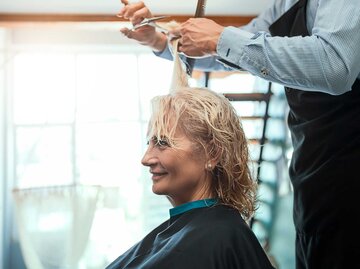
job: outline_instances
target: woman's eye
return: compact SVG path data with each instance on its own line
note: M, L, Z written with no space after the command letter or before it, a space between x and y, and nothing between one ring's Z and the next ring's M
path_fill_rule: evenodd
M159 140L158 140L156 144L162 147L168 147L169 146L169 142L168 144L167 140L163 139Z
M152 137L148 143L148 145L151 144L155 146L163 148L168 147L170 147L170 144L167 138L165 137L161 139L159 139L156 137Z

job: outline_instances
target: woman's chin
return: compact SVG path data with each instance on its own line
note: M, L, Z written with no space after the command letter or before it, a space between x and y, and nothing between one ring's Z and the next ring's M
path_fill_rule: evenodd
M165 189L162 185L161 187L162 184L158 182L153 182L152 189L153 193L157 194L158 195L167 195L167 194L166 187Z

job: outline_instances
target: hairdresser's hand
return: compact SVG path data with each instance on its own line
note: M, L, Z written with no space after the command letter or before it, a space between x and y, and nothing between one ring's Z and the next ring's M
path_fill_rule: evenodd
M179 28L177 28L170 32L170 35L175 36L180 36L178 51L188 56L193 57L199 57L211 55L215 55L218 41L224 27L218 24L211 20L203 18L192 18L181 24Z
M164 50L167 44L167 37L163 34L156 31L154 27L148 26L144 26L135 30L131 30L127 28L120 29L121 33L123 33L127 38L133 39L137 41L141 44L151 47L154 51L160 51ZM122 18L129 19L132 24L135 25L141 22L145 18L149 18L153 16L150 11L145 5L142 1L130 4L128 0L121 0L121 3L125 5L119 12L117 16Z

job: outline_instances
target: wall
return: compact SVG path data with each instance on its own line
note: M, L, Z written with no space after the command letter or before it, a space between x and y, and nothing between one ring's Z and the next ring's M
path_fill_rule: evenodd
M5 30L0 28L0 268L4 268L4 258L3 254L4 246L4 218L5 212L4 214L5 184L5 140L5 98L5 94L4 90L5 86L4 65L5 57Z
M119 0L109 0L105 1L93 0L74 0L70 1L56 0L49 1L39 0L29 0L25 1L21 0L1 0L0 5L0 13L71 13L94 14L115 14L120 9L121 5ZM254 0L250 1L246 0L228 0L224 1L214 0L207 0L206 14L211 15L255 15L259 13L272 1L266 0ZM197 2L197 0L176 1L158 0L143 0L151 9L156 14L194 14Z

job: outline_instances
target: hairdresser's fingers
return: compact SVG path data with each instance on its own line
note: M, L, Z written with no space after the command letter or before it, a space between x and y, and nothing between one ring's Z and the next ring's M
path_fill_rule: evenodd
M125 13L125 7L122 7L116 16L122 18L123 16L124 11ZM125 6L127 6L129 4L128 0L121 0L121 3Z
M182 44L179 42L178 45L178 52L187 56L185 52L184 53L184 48Z
M125 36L130 39L132 39L137 40L140 44L147 45L151 44L155 37L156 39L155 31L153 27L149 26L144 26L135 30L127 29L129 28L124 28L120 29L120 32Z
M178 42L178 52L188 57L198 57L203 55L203 54L193 43L189 42L189 39L185 37L181 37Z
M132 31L130 29L126 28L121 28L120 31L125 37L126 35L126 37L131 39L132 37Z
M134 26L135 25L138 24L146 18L148 18L152 17L152 15L149 9L145 6L144 7L136 11L130 19L130 20Z
M183 53L181 44L180 43L179 41L178 46L178 51L179 53Z
M187 57L199 57L199 55L198 55L190 48L186 46L182 45L178 45L178 50L179 54L185 55Z
M196 47L192 46L194 45L181 44L181 45L182 46L178 47L178 51L183 54L189 57L199 58L200 57L206 56L206 53L200 49Z
M127 19L131 19L136 11L137 11L145 7L145 4L142 2L137 2L137 3L126 5L124 8L123 17Z
M117 17L122 18L125 11L125 8L121 8L120 10L116 15Z
M122 1L124 0L121 1L124 5L120 10L116 16L118 17L125 18L125 15L128 11L131 5L128 0L126 0Z
M185 46L178 46L178 54L183 55L186 57L193 58L194 56L194 58L196 57L191 54L192 53L186 52L184 52L188 50L185 48L183 47Z
M187 56L185 53L184 48L184 46L182 42L183 42L181 37L178 42L178 44L177 48L179 53L184 55ZM185 48L186 50L186 45Z
M190 43L189 44L189 40L186 36L182 36L179 38L178 45L178 49L179 47L178 51L181 52L186 53L187 48L191 47L192 46L194 45Z
M147 43L147 37L143 32L145 29L145 32L147 27L152 28L151 26L145 26L136 30L132 30L127 28L124 28L120 29L120 32L125 36L130 39L133 39L145 44Z

